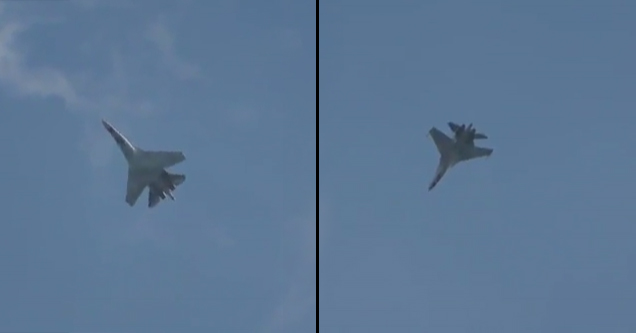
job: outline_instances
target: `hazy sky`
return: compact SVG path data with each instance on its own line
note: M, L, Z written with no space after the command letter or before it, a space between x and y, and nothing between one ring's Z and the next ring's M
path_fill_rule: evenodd
M319 73L320 201L319 288L321 332L437 332L519 332L636 332L636 213L634 199L636 160L633 156L636 118L636 46L634 42L636 3L625 1L509 1L320 1ZM491 138L478 144L495 149L491 158L464 163L449 171L433 191L426 191L440 157L426 133L433 125L448 133L447 121L472 123Z
M71 1L0 2L0 147L3 152L0 237L0 332L68 331L73 332L315 332L316 139L315 2L306 1L109 1ZM188 159L169 171L187 174L187 181L175 191L176 202L168 201L148 210L146 191L133 209L125 203L126 161L99 121L105 117L135 144L147 150L182 150Z

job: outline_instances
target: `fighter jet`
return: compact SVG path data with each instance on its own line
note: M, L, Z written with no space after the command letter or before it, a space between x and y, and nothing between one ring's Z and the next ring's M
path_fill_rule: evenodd
M474 139L485 139L488 137L481 133L476 133L476 129L472 128L472 122L467 128L463 123L461 126L451 122L447 123L455 135L453 139L449 137L438 129L434 127L429 130L429 135L433 140L440 154L440 158L438 167L435 176L429 186L428 191L432 190L442 178L446 171L458 163L480 157L489 157L492 153L494 149L478 147L474 145Z
M185 181L185 175L168 173L165 169L184 161L185 157L183 153L179 151L145 151L131 144L125 137L106 121L102 119L102 124L111 135L121 150L128 163L128 171L127 188L125 200L130 206L134 206L137 200L146 187L149 187L148 207L152 208L167 196L174 200L173 191L181 184Z

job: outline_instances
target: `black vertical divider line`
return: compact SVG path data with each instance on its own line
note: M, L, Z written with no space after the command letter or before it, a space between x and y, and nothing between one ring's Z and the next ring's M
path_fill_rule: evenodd
M316 248L316 310L316 332L319 332L319 258L319 225L320 221L319 214L320 209L319 202L319 128L319 52L319 1L316 0L316 73L316 146L316 208L316 240L315 244Z

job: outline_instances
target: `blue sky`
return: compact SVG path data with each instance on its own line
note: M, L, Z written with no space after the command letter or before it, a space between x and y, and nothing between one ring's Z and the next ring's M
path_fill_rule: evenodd
M4 154L0 233L0 296L0 331L147 332L315 332L316 138L315 5L307 1L103 1L0 2L0 149ZM139 147L151 150L183 150L188 160L169 170L187 175L187 180L175 193L177 202L166 201L149 211L146 192L132 209L125 203L126 163L114 142L99 122L104 117Z
M636 49L633 39L636 4L625 1L537 1L531 2L489 1L350 1L322 1L320 5L319 160L320 180L319 307L321 332L632 332L636 331L636 240L636 213L633 202L636 164L633 153L636 100ZM491 158L459 165L446 174L433 192L426 191L438 162L438 153L426 133L433 125L448 133L447 121L472 123L491 138L478 144L495 149Z

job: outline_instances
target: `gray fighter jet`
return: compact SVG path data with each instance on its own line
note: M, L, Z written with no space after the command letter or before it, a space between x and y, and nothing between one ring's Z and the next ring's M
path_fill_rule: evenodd
M168 173L165 169L184 161L185 157L183 153L179 151L146 151L132 145L125 137L106 121L102 119L102 124L111 135L121 150L128 163L128 171L127 188L125 201L132 207L147 186L149 189L148 207L152 208L167 196L174 200L173 191L181 184L185 181L185 175Z
M492 153L494 149L478 147L474 145L474 139L487 139L487 136L481 133L477 133L476 129L472 128L472 122L467 128L464 124L458 125L450 121L448 125L454 133L454 138L451 138L433 126L430 130L429 135L433 140L440 154L440 158L438 167L435 176L429 186L429 191L433 189L441 179L448 169L452 168L457 163L481 157L489 157Z

